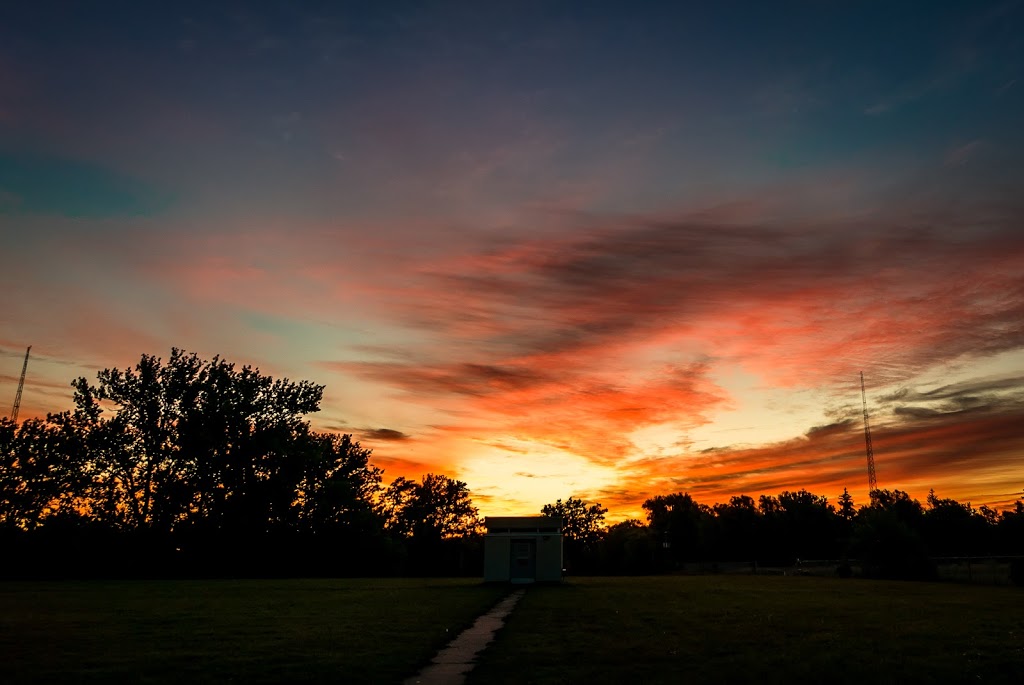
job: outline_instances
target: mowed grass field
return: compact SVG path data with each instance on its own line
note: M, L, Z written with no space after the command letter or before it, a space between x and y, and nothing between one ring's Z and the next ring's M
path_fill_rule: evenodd
M175 683L395 683L414 673L439 649L508 591L504 588L485 587L476 579L360 579L356 580L305 580L46 582L0 583L0 684L15 685L26 683Z
M906 683L1024 683L1024 591L1018 588L807 577L703 577L575 578L560 587L531 587L467 681L471 684L624 683Z
M573 578L563 585L531 587L469 677L469 683L796 683L1024 683L1024 592L1017 588L806 577L695 576L636 578ZM0 683L398 683L429 661L432 655L508 591L505 587L485 586L475 579L363 579L357 580L52 582L0 583Z

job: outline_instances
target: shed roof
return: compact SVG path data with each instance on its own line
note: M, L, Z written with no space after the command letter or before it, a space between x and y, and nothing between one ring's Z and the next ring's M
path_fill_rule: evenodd
M541 528L553 528L560 529L562 521L560 517L534 516L528 516L526 517L485 517L485 526L491 531L499 529L526 530L535 530Z

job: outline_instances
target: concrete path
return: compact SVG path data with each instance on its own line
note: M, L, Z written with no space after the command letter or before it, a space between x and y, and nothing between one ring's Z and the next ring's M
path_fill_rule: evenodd
M404 681L404 685L461 685L474 666L476 656L486 648L511 612L515 605L525 593L525 589L520 589L506 597L488 612L477 618L473 625L465 630L434 657L431 663L418 674Z

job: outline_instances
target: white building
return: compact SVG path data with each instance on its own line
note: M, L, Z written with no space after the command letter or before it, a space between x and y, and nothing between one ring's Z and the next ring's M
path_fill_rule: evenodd
M562 545L561 522L559 518L533 516L529 517L485 517L487 532L484 538L484 582L532 583L537 582L560 582L562 578Z

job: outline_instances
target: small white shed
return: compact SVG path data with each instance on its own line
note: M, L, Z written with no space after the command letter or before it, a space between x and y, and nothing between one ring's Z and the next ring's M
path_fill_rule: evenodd
M533 516L529 517L485 517L485 524L487 531L484 537L484 582L532 583L537 582L560 582L562 578L562 544L561 519L552 517Z

